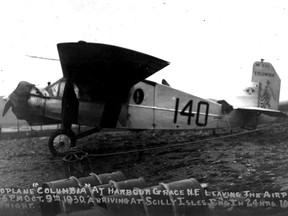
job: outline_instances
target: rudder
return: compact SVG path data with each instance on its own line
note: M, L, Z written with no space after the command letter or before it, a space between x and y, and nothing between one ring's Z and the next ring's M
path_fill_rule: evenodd
M259 83L258 100L258 107L269 109L279 110L278 109L280 92L281 80L271 63L265 62L262 58L260 63L259 61L258 61L253 64L252 78L252 82L256 82Z

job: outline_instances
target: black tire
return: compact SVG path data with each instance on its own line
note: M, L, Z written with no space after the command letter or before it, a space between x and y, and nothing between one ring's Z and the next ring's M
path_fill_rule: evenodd
M50 135L49 139L48 144L49 149L54 156L62 156L66 154L70 149L71 148L75 146L76 142L75 135L73 131L69 130L64 130L58 129Z

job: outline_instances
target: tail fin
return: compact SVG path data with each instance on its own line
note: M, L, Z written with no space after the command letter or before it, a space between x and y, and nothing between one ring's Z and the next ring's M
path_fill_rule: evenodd
M265 62L262 58L260 63L259 61L258 61L253 64L252 81L252 82L256 82L259 83L258 96L258 107L269 109L279 110L278 109L280 92L281 80L276 72L274 68L271 63Z

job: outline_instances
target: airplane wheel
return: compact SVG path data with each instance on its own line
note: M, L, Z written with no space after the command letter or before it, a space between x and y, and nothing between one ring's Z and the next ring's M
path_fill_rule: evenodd
M61 130L59 129L52 133L49 139L48 145L51 152L54 156L61 156L66 154L70 149L71 148L75 146L76 142L75 135L73 131L69 130Z

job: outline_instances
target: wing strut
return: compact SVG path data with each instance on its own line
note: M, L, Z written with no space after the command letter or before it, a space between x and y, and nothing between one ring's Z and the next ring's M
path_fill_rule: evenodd
M77 124L78 120L78 111L79 103L74 90L73 84L70 79L67 79L64 90L62 102L62 124L61 126L63 130L67 129L71 130L71 126L73 123Z

